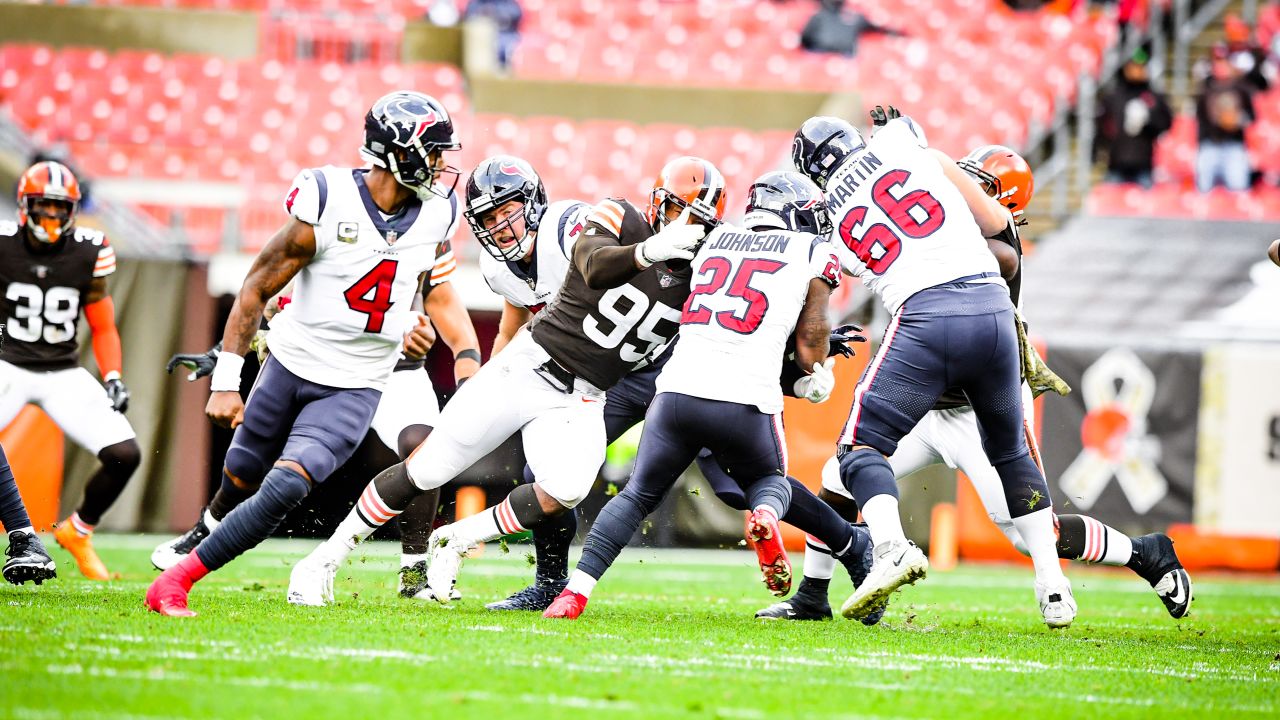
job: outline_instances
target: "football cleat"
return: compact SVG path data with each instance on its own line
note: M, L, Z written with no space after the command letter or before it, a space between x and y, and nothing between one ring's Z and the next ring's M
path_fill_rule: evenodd
M205 521L206 509L201 511L199 518L192 528L182 535L156 547L151 556L152 565L162 571L174 566L199 545L211 532Z
M867 535L864 552L855 557L850 552L836 558L843 565L850 576L855 588L861 587L872 569L874 560L873 547L869 534L864 525L860 524L854 524L854 533ZM875 625L882 619L885 612L885 606L860 618L860 622L868 626Z
M1134 570L1152 586L1172 617L1178 619L1187 616L1193 597L1193 590L1190 577L1181 564L1173 548L1173 542L1167 535L1157 533L1134 538L1133 543L1137 560Z
M145 598L145 604L148 609L159 614L170 617L193 617L197 614L188 608L188 595L191 586L189 582L184 582L175 568L164 572L154 580L148 589Z
M75 529L70 521L65 521L55 526L54 537L58 544L69 552L75 560L81 573L90 580L105 581L110 579L109 572L93 547L90 535L82 535Z
M546 582L540 581L521 590L502 600L489 603L485 605L486 609L496 611L545 611L567 586L567 579Z
M399 581L398 592L401 597L406 599L429 600L433 601L436 599L427 586L427 564L425 560L421 560L410 566L402 566L399 571ZM450 591L449 600L453 601L462 599L462 593L455 587Z
M287 596L288 602L293 605L313 607L322 607L333 603L334 599L333 587L338 565L319 556L313 552L295 564L291 572Z
M887 606L890 596L902 586L913 583L926 576L928 568L927 558L915 544L907 540L893 540L881 543L874 548L874 562L863 581L841 607L841 614L847 618L870 619L877 613L882 613Z
M747 526L747 533L754 545L765 585L775 596L786 596L790 591L792 576L791 564L784 548L777 519L772 513L758 509L750 515Z
M1077 613L1077 606L1073 596L1069 579L1064 577L1061 581L1054 583L1044 583L1039 581L1035 582L1035 592L1045 624L1049 627L1055 629L1062 629L1070 626Z
M825 596L815 592L806 592L806 585L803 579L800 588L792 598L774 604L755 613L757 619L776 620L819 621L831 620L833 616L831 608Z
M449 603L464 556L471 548L454 537L447 527L436 530L429 539L430 555L426 576L428 592L434 600L445 605Z
M566 589L560 593L543 613L543 618L576 620L584 611L588 601L587 597Z
M19 586L31 580L39 586L45 580L57 577L55 562L48 554L39 538L32 533L15 531L9 534L9 544L5 553L8 558L3 567L3 576L6 581Z

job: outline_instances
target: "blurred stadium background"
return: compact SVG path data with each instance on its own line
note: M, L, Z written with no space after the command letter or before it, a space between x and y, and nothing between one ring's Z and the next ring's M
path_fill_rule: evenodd
M108 0L53 4L0 3L0 180L6 188L35 156L63 158L91 186L84 223L107 230L122 259L113 282L143 466L102 526L121 531L186 529L210 495L227 438L202 417L207 386L163 373L170 353L202 351L214 342L250 259L283 221L282 197L298 168L356 163L363 114L377 96L401 86L434 94L453 112L465 148L453 162L466 174L481 158L501 151L524 156L541 172L552 198L646 197L655 172L673 154L697 154L713 160L730 180L734 208L755 175L787 163L793 129L812 114L836 114L862 123L873 104L894 104L923 124L933 144L957 157L984 143L1004 143L1024 153L1037 173L1026 269L1027 315L1052 364L1077 392L1036 403L1046 465L1060 507L1078 507L1130 534L1170 530L1186 565L1276 570L1280 561L1280 275L1264 254L1280 227L1280 92L1271 89L1280 3L1233 0L1154 0L1018 2L995 0L851 0L845 10L877 30L857 37L853 54L812 52L801 32L821 8L814 0L519 0L522 16L515 34L482 12L482 0L316 0ZM1255 111L1244 136L1253 171L1250 190L1196 190L1197 100L1205 60L1224 53L1239 70L1267 81L1250 90ZM1173 110L1172 128L1155 140L1152 187L1106 182L1103 106L1136 52ZM37 525L64 516L94 464L33 407L1 433ZM946 545L967 559L1013 556L957 473L936 467L904 488L910 533L918 541ZM794 473L815 488L865 358L841 363L842 386L829 404L788 406L788 436ZM679 493L651 542L713 544L741 537L741 520L705 494ZM480 251L464 225L454 243L462 266L455 277L487 351L500 305L474 265ZM511 444L464 479L496 491L509 483L520 451ZM866 322L876 335L886 319L855 281L840 292L837 313ZM312 519L353 498L368 475L335 483L306 508ZM429 365L442 396L453 388L447 351ZM618 451L601 482L625 478L627 452ZM319 523L294 521L291 533Z

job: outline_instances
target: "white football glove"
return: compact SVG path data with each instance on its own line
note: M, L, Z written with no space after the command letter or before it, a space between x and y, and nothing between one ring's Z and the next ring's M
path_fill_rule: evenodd
M690 210L687 206L675 221L668 224L658 233L636 246L635 257L638 265L646 268L660 261L675 259L691 260L694 256L695 250L706 234L706 228L699 223L689 223Z
M802 377L795 382L794 387L796 396L807 400L815 404L824 402L829 398L836 384L836 379L832 370L836 358L832 357L823 362L814 364L812 374Z

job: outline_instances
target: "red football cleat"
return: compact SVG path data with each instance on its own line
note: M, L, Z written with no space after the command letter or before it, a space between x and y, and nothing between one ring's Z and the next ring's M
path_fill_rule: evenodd
M765 584L775 596L786 596L790 591L792 576L791 564L784 548L777 520L773 513L758 509L748 519L747 532L754 545Z
M566 589L554 599L552 603L544 612L543 617L575 620L582 614L588 601L587 597Z
M146 607L150 610L169 617L192 617L197 614L188 608L188 595L194 583L209 572L195 552L191 552L180 562L156 578L148 589L145 600Z

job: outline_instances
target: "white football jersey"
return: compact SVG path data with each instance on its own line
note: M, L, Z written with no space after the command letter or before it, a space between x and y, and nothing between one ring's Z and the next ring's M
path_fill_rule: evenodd
M573 247L584 228L592 209L590 204L575 200L563 200L549 204L539 222L539 228L533 251L534 261L527 270L519 263L498 260L486 251L480 255L480 265L484 278L491 289L515 306L526 308L536 315L560 290L570 265Z
M756 232L723 223L709 234L693 260L692 292L683 308L678 342L656 382L657 393L676 392L696 397L752 405L769 414L781 412L784 402L779 379L788 338L795 328L813 278L822 278L834 287L839 283L840 262L830 242L820 236L773 229Z
M271 320L267 343L272 355L294 374L318 384L343 388L383 388L399 356L404 335L417 321L411 305L424 272L434 285L445 280L455 264L448 245L460 218L457 195L420 201L412 197L397 214L387 217L376 207L364 182L365 170L328 166L299 172L285 200L285 210L299 220L315 226L316 255L296 276L291 302Z
M833 242L846 268L880 296L890 312L895 313L909 297L921 290L969 276L994 273L990 281L1002 284L997 263L963 197L930 153L922 130L907 117L892 120L875 133L865 148L847 157L828 179L825 189L835 229Z

